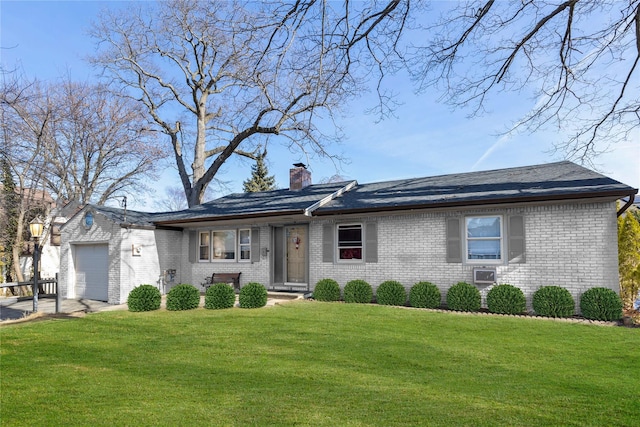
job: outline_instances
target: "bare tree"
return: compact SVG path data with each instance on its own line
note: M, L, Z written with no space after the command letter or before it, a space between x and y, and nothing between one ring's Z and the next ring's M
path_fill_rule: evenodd
M121 14L105 12L91 34L103 46L100 54L92 58L93 63L102 68L117 92L141 102L159 129L167 135L189 207L201 203L207 187L225 162L234 154L255 158L258 147L272 137L304 152L328 156L327 146L335 135L323 135L315 125L316 120L332 117L346 101L362 91L372 72L382 76L388 55L392 55L408 14L409 2L394 0L375 2L344 2L308 1L254 2L186 1L179 0L156 4L138 4Z
M581 0L552 1L536 0L498 2L490 0L480 4L476 1L450 5L436 25L426 27L430 35L426 43L414 46L408 62L421 90L431 90L435 85L444 88L443 98L455 106L470 106L475 114L482 112L490 95L496 92L533 89L537 104L514 126L534 131L545 125L554 125L570 134L568 140L560 141L556 146L570 158L589 162L601 150L618 141L630 139L640 127L640 81L638 66L640 55L640 0L625 1Z
M154 206L158 209L172 212L182 210L188 207L184 191L181 187L166 187L164 193L165 191L165 196L162 198L154 201Z
M25 281L20 268L20 256L23 250L24 237L28 228L28 223L43 206L39 202L39 195L44 195L43 191L38 189L41 185L45 169L43 156L45 141L48 137L48 129L54 115L52 105L39 103L27 114L28 105L36 102L27 88L19 86L15 80L8 83L4 81L0 99L0 133L1 137L0 152L3 165L3 182L11 181L15 194L3 210L4 217L1 222L6 225L10 224L11 233L2 239L9 242L14 280ZM10 175L11 179L4 175Z
M147 190L143 183L145 178L154 178L159 163L167 154L155 140L157 133L150 130L146 119L137 103L114 96L102 86L68 81L60 83L48 85L47 97L53 97L60 113L52 127L51 136L47 141L48 172L45 176L47 187L62 200L74 200L82 204L92 202L103 204L110 198L124 194L139 195Z
M137 104L116 97L99 86L68 82L44 84L37 81L29 81L12 74L4 76L0 90L0 149L4 166L15 182L17 207L12 208L12 218L4 218L15 224L15 237L13 241L12 256L15 278L22 280L19 261L28 222L37 213L47 213L50 206L40 202L47 190L55 200L62 202L74 200L80 203L103 203L110 197L126 192L140 193L142 187L138 180L152 176L158 161L166 156L156 143L144 117L139 111Z

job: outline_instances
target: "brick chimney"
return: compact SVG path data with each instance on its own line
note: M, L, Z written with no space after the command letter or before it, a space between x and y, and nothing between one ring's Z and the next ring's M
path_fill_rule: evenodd
M290 169L290 190L299 190L308 186L312 184L311 177L311 173L306 169L306 165L302 163L293 164L294 168Z

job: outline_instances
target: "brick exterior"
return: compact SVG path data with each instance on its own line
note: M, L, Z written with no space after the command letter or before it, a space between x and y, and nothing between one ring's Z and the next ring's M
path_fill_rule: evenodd
M449 286L461 281L473 283L473 266L465 263L446 263L445 218L454 216L498 214L503 215L522 215L524 219L526 240L526 262L521 264L503 264L497 266L497 283L509 283L521 289L525 294L530 309L533 292L545 285L557 285L567 288L574 298L578 310L580 294L591 287L606 287L619 292L617 257L617 232L615 202L534 206L497 209L475 209L374 217L366 217L343 219L350 222L357 221L365 222L378 221L378 264L345 264L320 262L322 247L319 237L322 232L322 222L313 223L312 228L311 284L325 277L337 280L342 286L352 279L364 279L375 288L384 280L398 280L409 290L417 281L430 281L440 288L444 303ZM486 294L492 286L479 286L485 307Z
M242 273L240 277L240 285L242 286L247 283L252 282L258 282L268 287L270 280L269 256L261 256L259 262L241 261L198 261L194 263L190 263L186 256L182 256L183 268L186 272L185 279L189 283L196 285L203 283L206 277L210 277L214 272L227 273ZM271 242L270 227L263 225L260 229L260 248L270 248ZM241 222L238 226L228 227L207 228L207 230L224 230L254 228L256 227L249 224L243 224ZM185 231L183 238L183 254L189 253L189 240L188 231Z
M615 202L600 202L512 206L500 208L480 208L401 213L388 215L320 217L309 219L309 290L322 278L333 278L343 287L351 279L364 279L375 288L384 280L398 280L409 290L417 281L429 281L441 288L443 303L450 286L460 281L473 282L473 264L446 262L446 218L470 215L522 215L525 228L526 262L496 265L498 283L509 283L523 290L530 309L532 294L543 285L559 285L570 290L578 308L580 296L587 289L600 286L619 291L617 260L617 231ZM95 215L95 223L90 231L81 226L82 215L77 215L63 228L60 279L63 295L73 298L73 251L76 246L85 243L107 243L109 247L109 303L125 303L130 289L143 283L162 285L160 275L164 269L176 269L174 283L167 283L163 291L178 283L199 284L214 272L241 272L241 286L249 282L259 282L271 288L272 242L272 228L267 225L259 226L261 255L259 262L189 262L189 230L179 231L122 228L100 215ZM377 223L378 263L349 263L323 262L323 225L356 222ZM255 224L238 223L237 226L210 229L256 228ZM483 297L483 306L490 286L478 286ZM132 245L141 246L140 256L133 256Z
M67 221L62 230L62 242L60 250L60 264L59 283L62 296L68 298L77 298L75 290L75 270L74 259L75 252L79 245L92 244L104 244L108 245L109 260L108 265L108 302L112 304L121 303L120 278L121 260L121 241L120 226L99 214L94 214L94 224L89 230L83 226L84 210Z

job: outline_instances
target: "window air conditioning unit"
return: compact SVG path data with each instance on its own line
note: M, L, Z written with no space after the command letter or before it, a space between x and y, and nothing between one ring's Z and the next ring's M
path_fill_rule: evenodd
M481 268L477 267L473 269L473 278L474 284L491 284L496 283L496 268L487 268L483 267Z

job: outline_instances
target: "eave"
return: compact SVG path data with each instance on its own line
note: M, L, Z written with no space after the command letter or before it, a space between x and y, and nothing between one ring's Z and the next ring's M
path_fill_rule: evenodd
M386 205L369 207L325 209L315 212L313 216L326 216L340 214L359 214L398 211L469 207L493 205L552 202L601 199L615 200L624 197L633 197L638 192L637 188L632 191L607 191L563 194L530 196L518 196L506 198L502 197L474 199L467 199L451 201L438 201L422 203Z

